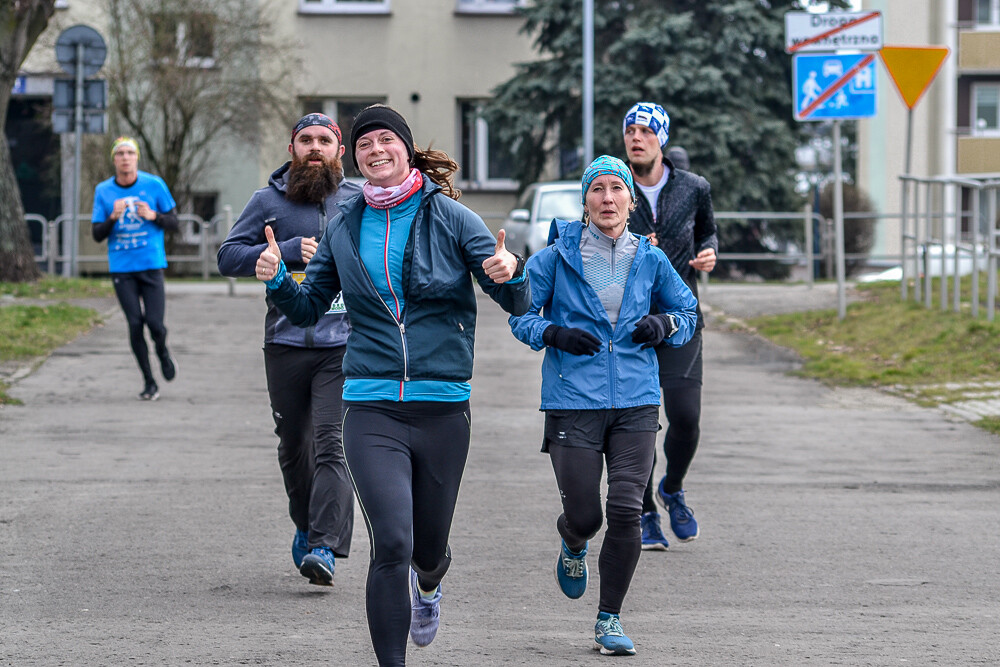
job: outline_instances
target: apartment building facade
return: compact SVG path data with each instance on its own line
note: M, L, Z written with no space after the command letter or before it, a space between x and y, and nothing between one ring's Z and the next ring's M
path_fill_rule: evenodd
M502 216L513 206L517 185L512 178L510 151L498 142L478 111L495 86L514 75L516 63L535 59L530 38L520 32L523 22L514 9L525 0L250 0L250 7L266 12L274 40L288 56L281 64L290 65L293 116L319 110L338 120L348 139L354 115L368 104L379 102L393 106L407 118L418 146L444 150L461 165L458 180L463 202L481 214L495 230ZM237 216L255 189L266 185L269 174L286 159L290 121L262 126L257 145L221 138L211 149L209 163L194 190L195 212L207 218L229 205ZM59 33L73 24L87 24L106 36L119 28L109 21L107 0L59 0L56 14L24 64L13 101L26 114L48 114L55 78L65 76L55 61L53 45ZM168 25L155 27L171 46L188 51L190 67L216 67L211 13L213 0L199 0L189 18L174 16ZM61 148L63 213L71 208L72 134L53 136L43 123L35 123L30 141L46 141ZM81 254L90 253L88 234L81 234ZM357 176L349 152L344 163L349 176ZM124 128L108 127L107 143ZM270 64L263 62L254 64L265 75Z
M894 46L946 46L950 52L937 75L915 107L913 113L912 174L920 177L944 175L1000 173L1000 0L863 0L863 9L880 11L883 16L885 45ZM904 172L907 122L907 110L884 69L880 67L878 111L876 117L858 122L858 183L870 194L882 213L894 214L901 210L901 189L898 177ZM900 245L898 220L888 218L879 225L875 253L898 254Z

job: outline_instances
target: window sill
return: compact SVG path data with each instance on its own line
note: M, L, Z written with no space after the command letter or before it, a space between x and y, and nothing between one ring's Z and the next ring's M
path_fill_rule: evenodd
M391 9L387 7L356 8L338 7L308 7L300 6L297 11L301 15L308 15L312 16L321 15L331 15L342 16L347 15L370 16L389 16L391 13Z

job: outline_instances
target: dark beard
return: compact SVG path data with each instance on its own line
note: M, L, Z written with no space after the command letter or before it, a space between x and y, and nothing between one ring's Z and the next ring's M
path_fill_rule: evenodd
M325 202L326 198L336 193L343 175L342 164L340 157L335 157L329 160L324 159L322 164L317 166L309 165L307 160L312 156L308 155L302 158L294 155L286 177L286 197L292 201L298 203L319 204Z
M629 163L633 172L636 177L642 178L649 175L659 160L657 159L645 164L633 162Z

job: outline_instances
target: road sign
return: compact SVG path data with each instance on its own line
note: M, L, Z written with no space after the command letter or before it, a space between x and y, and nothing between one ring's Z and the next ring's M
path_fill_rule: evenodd
M948 47L894 47L886 46L879 53L896 87L908 108L912 109L926 90L940 69L949 52Z
M26 76L17 76L15 79L12 91L12 94L17 95L26 93Z
M854 119L872 117L876 112L876 93L875 54L852 54L848 55L834 54L817 55L795 54L793 58L794 115L796 120Z
M88 79L83 82L84 87L83 104L84 109L106 109L106 98L107 82L102 79ZM72 110L76 103L76 97L75 93L76 83L73 79L54 79L53 105L54 109L63 109Z
M102 110L84 110L83 115L83 134L106 134L107 114ZM51 118L54 133L59 134L73 133L75 124L74 117L74 109L54 109Z
M83 62L84 76L91 76L97 73L105 61L107 49L104 41L100 34L95 29L85 25L76 25L64 30L57 39L55 47L57 61L63 69L71 76L75 76L77 71L77 49L78 45L83 47L82 58Z
M793 12L785 12L786 44L785 49L787 53L806 52L827 52L842 50L876 51L882 48L882 17L880 12L831 12L827 13Z

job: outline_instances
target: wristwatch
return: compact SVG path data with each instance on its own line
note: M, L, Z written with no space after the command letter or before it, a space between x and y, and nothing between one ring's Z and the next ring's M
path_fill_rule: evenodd
M516 279L522 276L524 272L525 264L526 260L519 254L513 253L517 261L516 267L512 277L512 279Z

